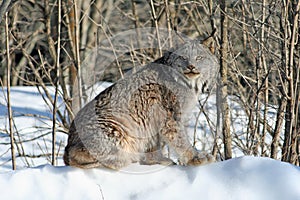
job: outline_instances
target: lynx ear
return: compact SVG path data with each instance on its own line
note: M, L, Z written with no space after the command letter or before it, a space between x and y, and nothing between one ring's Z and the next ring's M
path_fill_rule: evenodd
M215 42L214 38L217 32L217 31L218 30L214 29L210 36L203 40L202 43L202 44L208 48L211 52L213 55L215 52Z
M176 49L172 48L170 49L163 54L163 56L159 58L154 61L155 63L166 64L168 65L170 55L174 52L174 50Z
M202 41L202 44L208 48L211 52L213 55L215 52L215 42L213 36L209 36L209 37Z

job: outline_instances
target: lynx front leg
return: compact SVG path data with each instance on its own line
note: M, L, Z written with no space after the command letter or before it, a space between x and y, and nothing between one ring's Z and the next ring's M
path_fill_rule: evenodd
M206 164L210 163L215 162L215 158L210 154L206 154L198 152L197 152L195 156L190 160L188 161L187 165L192 165L194 166Z
M188 139L188 137L185 133L180 127L176 121L174 120L168 120L165 125L165 126L162 130L162 135L167 144L173 148L179 156L179 163L182 165L200 165L209 163L214 162L214 159L212 155L208 154L203 154L199 152L194 148L193 148Z
M166 157L164 157L161 151L162 150L156 150L154 151L145 153L140 159L140 164L145 165L153 165L158 164L167 166L169 165L173 165L175 164L174 161Z

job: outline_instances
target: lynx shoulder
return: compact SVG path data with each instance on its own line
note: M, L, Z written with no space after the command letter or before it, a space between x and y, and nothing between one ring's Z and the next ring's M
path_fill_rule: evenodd
M202 92L210 87L215 78L219 68L216 58L204 47L197 41L192 41L177 49L166 53L164 56L145 66L135 73L118 81L102 92L93 100L80 110L71 125L69 132L68 144L65 149L64 159L65 164L82 168L103 167L119 169L137 161L143 164L161 164L165 165L174 164L173 160L164 157L161 151L162 143L166 144L176 152L180 165L197 165L213 161L212 156L198 152L190 143L184 129L184 120L197 101L197 96Z

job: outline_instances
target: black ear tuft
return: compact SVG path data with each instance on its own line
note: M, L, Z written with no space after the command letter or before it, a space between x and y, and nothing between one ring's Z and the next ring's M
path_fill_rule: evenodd
M155 60L154 63L164 64L168 64L168 62L170 55L176 50L173 48L169 49L168 51L164 52L163 56Z

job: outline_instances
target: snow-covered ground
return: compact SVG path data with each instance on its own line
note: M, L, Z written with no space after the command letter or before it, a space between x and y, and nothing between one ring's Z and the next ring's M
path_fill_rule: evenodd
M50 163L51 145L52 137L51 133L52 121L51 108L46 104L39 91L36 87L12 87L11 92L11 102L13 114L13 120L15 141L17 142L17 146L15 146L17 157L17 168L32 167L42 164ZM10 170L11 168L10 140L8 132L9 129L7 113L7 102L5 90L0 91L0 172ZM58 131L57 134L57 141L56 145L57 153L61 158L67 137L67 135ZM63 107L62 101L59 97L58 106ZM53 89L49 88L50 95L54 93ZM62 164L61 159L58 159L58 163ZM22 157L18 156L21 154L27 155ZM43 95L44 95L44 91L40 88Z
M54 167L50 165L46 165L0 174L0 187L1 199L93 199L97 200L102 199L109 200L138 199L145 200L160 199L164 200L203 199L209 200L213 199L258 200L293 200L300 199L300 189L299 185L300 175L300 169L295 166L266 158L243 157L199 167L190 167L174 166L170 167L150 166L131 166L139 169L139 173L134 173L132 169L128 169L118 172L101 169L82 170L69 167Z
M13 87L12 92L12 107L14 114L15 130L20 134L15 134L16 141L23 141L18 146L17 153L23 152L27 157L17 157L17 171L11 171L11 159L8 133L8 127L6 101L4 95L0 93L0 200L13 199L101 199L109 200L114 199L238 199L269 200L294 199L300 199L300 168L289 164L267 158L247 157L241 157L230 160L197 167L170 166L166 167L157 165L151 166L142 166L134 164L118 172L105 169L99 169L83 170L64 166L61 157L66 141L66 134L58 132L56 148L58 152L58 166L54 167L50 165L51 141L51 109L46 105L37 89L33 87ZM199 127L201 137L207 136L210 127L202 123ZM210 102L207 106L213 106ZM199 147L203 147L200 143Z

